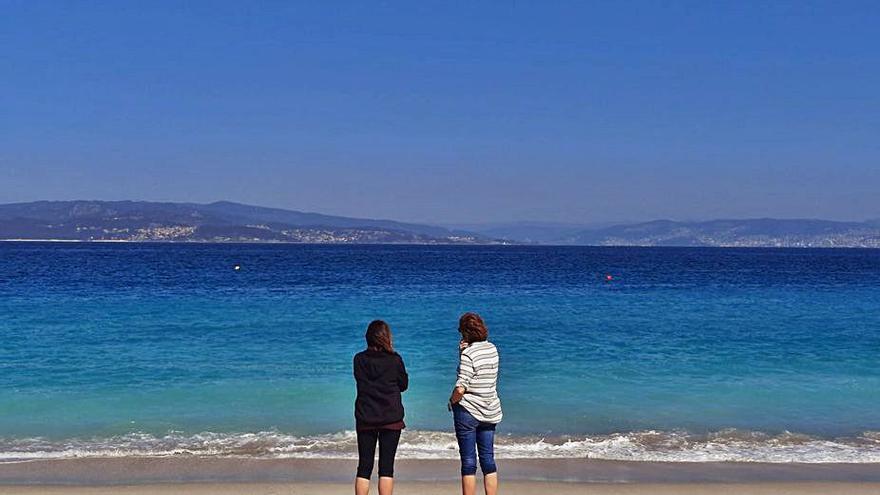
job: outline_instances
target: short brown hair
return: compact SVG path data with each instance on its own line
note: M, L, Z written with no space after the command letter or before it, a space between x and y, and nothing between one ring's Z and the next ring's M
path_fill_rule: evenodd
M459 324L459 330L466 342L470 343L488 340L488 330L482 318L477 313L467 312L460 317Z

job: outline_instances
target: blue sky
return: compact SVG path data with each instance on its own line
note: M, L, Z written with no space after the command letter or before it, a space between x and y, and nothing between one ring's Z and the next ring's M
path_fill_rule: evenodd
M0 203L44 199L135 199L208 202L221 199L337 214L436 222L543 220L573 222L763 216L856 219L880 217L880 8L876 2L361 2L40 2L0 0Z

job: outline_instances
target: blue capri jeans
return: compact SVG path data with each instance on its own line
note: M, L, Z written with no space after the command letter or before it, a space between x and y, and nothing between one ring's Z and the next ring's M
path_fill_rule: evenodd
M455 404L453 408L454 424L461 460L461 476L475 475L477 470L477 458L479 453L479 463L484 476L488 474L495 473L497 469L494 458L494 437L496 424L480 422L475 418L461 405Z

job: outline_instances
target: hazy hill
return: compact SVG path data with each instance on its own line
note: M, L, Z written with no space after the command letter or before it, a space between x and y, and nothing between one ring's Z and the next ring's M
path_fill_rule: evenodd
M478 235L453 231L440 227L383 220L353 218L247 205L223 201L209 204L124 201L41 201L0 205L0 239L116 240L135 241L239 241L258 242L262 241L324 243L488 243L494 241Z
M844 222L804 219L752 219L687 222L664 220L630 224L588 227L572 224L541 222L513 222L504 224L470 225L467 230L384 220L353 218L247 205L223 201L209 204L123 201L42 201L0 205L0 239L47 239L93 241L267 242L322 243L486 244L507 242L541 244L627 246L806 247L880 247L880 221Z
M559 244L593 245L676 246L774 247L880 247L880 225L869 222L842 222L806 219L764 219L716 220L700 222L682 222L663 220L586 230L556 240Z
M571 237L591 228L605 227L610 224L591 225L554 222L519 221L517 222L487 223L481 224L459 224L454 226L466 231L478 233L488 237L533 244L556 243L565 238Z

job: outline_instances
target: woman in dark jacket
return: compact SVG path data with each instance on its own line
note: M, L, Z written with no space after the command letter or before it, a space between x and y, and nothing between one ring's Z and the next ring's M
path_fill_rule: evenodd
M367 349L355 355L353 365L357 388L355 412L359 459L355 484L355 495L368 495L369 481L372 473L377 442L379 446L379 495L391 495L393 490L393 466L401 431L405 427L401 393L408 388L408 376L401 356L394 351L390 328L384 321L376 320L369 324L365 337Z

